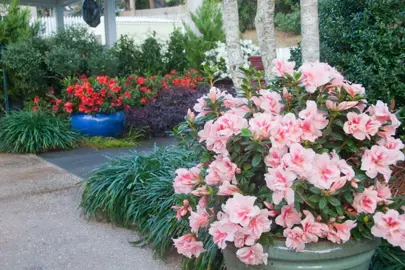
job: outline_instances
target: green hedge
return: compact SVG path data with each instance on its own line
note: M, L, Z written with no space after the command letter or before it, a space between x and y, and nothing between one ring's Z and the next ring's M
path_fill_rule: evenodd
M364 85L371 102L379 99L389 102L394 99L397 107L405 106L405 74L404 70L405 58L405 1L389 0L342 0L338 1L332 0L320 0L319 5L321 60L327 62L342 72L347 79ZM301 56L295 50L292 60L300 62Z

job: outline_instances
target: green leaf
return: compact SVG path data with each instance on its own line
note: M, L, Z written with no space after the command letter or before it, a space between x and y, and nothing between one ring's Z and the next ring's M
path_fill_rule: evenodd
M342 207L340 206L339 206L335 208L337 213L341 216L345 215L344 214L344 211Z
M255 154L252 160L252 165L253 167L257 167L260 163L262 161L262 157L261 154L257 153L258 154Z
M321 198L321 196L316 194L314 194L310 196L308 200L311 202L319 202Z
M322 133L327 136L331 134L332 133L332 129L330 127L326 129L324 129L326 130Z
M339 200L335 197L328 197L328 200L331 205L336 206L340 206L341 204Z
M251 137L252 135L251 131L247 128L242 128L241 131L241 135L244 137Z
M243 169L246 170L250 170L248 169L252 168L252 165L248 163L244 163L243 165Z
M322 197L319 201L319 207L321 210L325 209L326 205L327 205L327 201L325 197Z
M211 153L206 151L207 152L204 152L201 156L201 160L200 158L201 163L205 163L209 161L211 158Z
M310 188L310 191L313 193L317 194L321 194L321 190L320 189L313 186L313 187Z
M352 203L353 201L353 195L349 192L345 192L343 195L345 199L348 203Z
M343 136L341 134L337 133L331 133L331 137L337 140L342 141L344 140Z

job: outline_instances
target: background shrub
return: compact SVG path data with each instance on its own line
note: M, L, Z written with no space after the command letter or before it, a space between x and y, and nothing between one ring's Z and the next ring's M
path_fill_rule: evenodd
M78 136L77 134L71 131L69 123L65 120L59 118L54 115L44 112L21 111L17 111L6 115L0 119L0 152L23 153L36 153L43 152L55 149L66 149L75 147Z
M7 72L9 87L9 94L17 99L22 99L27 96L31 98L36 95L43 95L47 90L47 85L52 84L52 80L48 71L44 56L44 52L49 51L49 44L46 40L39 38L32 38L9 45L3 56L3 63Z
M257 1L253 0L238 0L239 25L241 33L242 32L244 32L248 30L252 30L255 29L255 18L257 10Z
M215 48L217 41L225 42L225 35L223 30L222 17L222 13L216 0L204 0L202 5L197 9L195 13L190 13L193 22L201 35L196 35L191 27L185 24L183 24L186 31L185 40L184 38L185 44L186 56L191 66L196 69L201 69L201 64L204 60L204 52Z
M90 74L94 76L98 76L101 75L106 76L110 76L112 77L117 76L119 63L117 58L109 48L103 48L96 54L97 53L92 53L88 59L89 73Z
M11 44L24 39L30 38L37 35L40 31L41 25L38 23L30 24L30 10L27 8L21 8L19 0L11 0L8 2L3 1L0 5L0 44L5 45Z
M190 64L186 57L185 52L184 36L179 28L175 28L173 32L170 35L169 40L167 43L167 51L165 54L166 69L166 73L170 72L171 70L175 70L181 72L185 71L185 70L190 68Z
M325 61L342 72L347 79L363 84L371 103L378 99L388 102L395 100L397 108L405 105L405 75L404 71L405 55L405 1L383 0L378 1L366 0L353 1L349 0L336 1L330 0L322 0L319 4L320 37L321 53L321 61ZM300 54L295 53L292 60L300 60Z
M118 70L117 75L120 76L127 76L131 74L137 74L139 69L138 64L138 59L141 52L138 46L135 45L135 40L127 35L121 35L117 42L115 44L112 50L113 55L117 58L118 63L117 70Z
M277 29L286 32L290 32L295 34L299 34L301 32L301 28L300 19L301 21L300 13L300 9L299 4L295 4L290 7L292 8L291 12L287 13L280 12L276 13L275 20L275 25Z
M142 128L143 127L148 128L154 137L167 135L167 132L172 130L176 125L183 121L188 109L193 107L197 99L208 92L208 87L201 87L196 90L184 87L174 87L172 88L159 90L157 98L147 103L143 107L131 109L128 113L127 118L128 124L133 126Z

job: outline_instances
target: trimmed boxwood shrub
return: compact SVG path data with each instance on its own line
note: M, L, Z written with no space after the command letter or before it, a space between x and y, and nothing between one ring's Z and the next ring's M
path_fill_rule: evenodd
M128 113L127 118L128 124L134 126L134 127L147 128L151 131L151 135L155 137L158 136L164 136L178 124L183 121L188 109L193 107L197 99L208 92L208 87L200 87L196 90L184 87L174 87L172 88L160 90L156 98L150 102L146 103L144 107L131 109Z

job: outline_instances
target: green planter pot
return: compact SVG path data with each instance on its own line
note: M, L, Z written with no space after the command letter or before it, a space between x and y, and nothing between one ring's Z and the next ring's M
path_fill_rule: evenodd
M376 248L381 243L378 238L373 240L362 240L358 241L352 240L340 245L327 241L321 241L317 243L306 244L305 249L301 252L297 252L287 249L283 241L276 241L275 245L267 247L268 261L268 265L251 266L247 266L236 257L236 248L230 246L224 250L224 255L226 266L228 270L258 269L267 270L303 270L307 269L348 270L368 270L370 262Z

